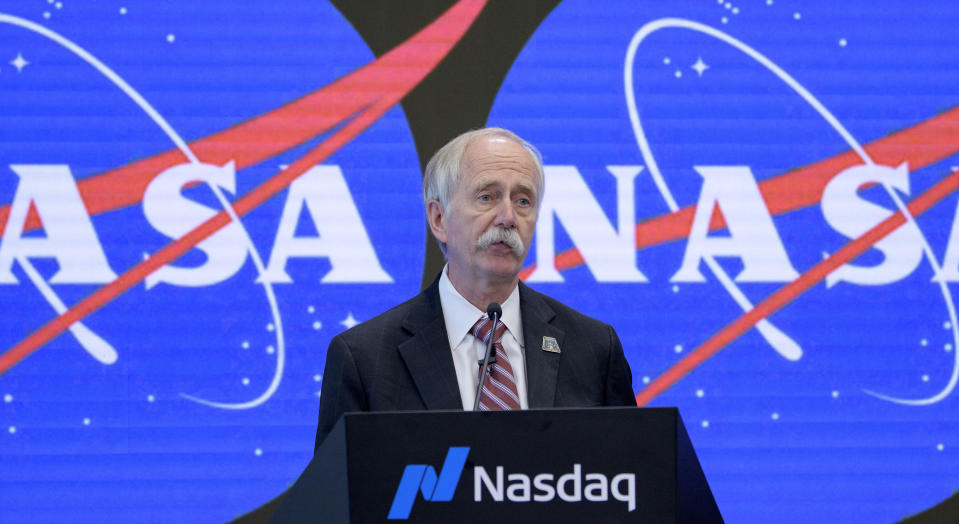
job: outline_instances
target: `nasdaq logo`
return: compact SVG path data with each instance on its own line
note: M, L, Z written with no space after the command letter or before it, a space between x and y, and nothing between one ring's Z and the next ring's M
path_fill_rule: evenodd
M443 465L438 475L432 465L412 464L406 466L393 500L388 516L389 520L403 520L408 519L416 498L417 490L421 491L425 500L435 502L448 502L452 499L463 469L470 447L450 447Z
M550 473L529 474L519 473L505 474L505 468L501 465L494 467L495 474L491 476L483 466L474 467L474 485L473 502L480 503L484 500L483 491L494 503L505 502L551 502L558 498L566 502L609 502L611 493L613 499L627 503L629 512L636 510L636 475L632 473L621 473L611 478L601 473L587 473L584 478L581 464L574 464L572 472L557 477ZM391 520L408 520L419 489L425 500L433 502L448 502L452 500L463 470L470 447L450 447L439 475L432 465L414 464L406 465L387 517Z

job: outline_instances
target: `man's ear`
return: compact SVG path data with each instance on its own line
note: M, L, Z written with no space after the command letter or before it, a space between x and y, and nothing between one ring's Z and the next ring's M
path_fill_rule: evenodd
M431 200L427 205L427 217L430 229L437 240L442 243L447 243L447 238L445 228L445 214L443 208L438 200Z

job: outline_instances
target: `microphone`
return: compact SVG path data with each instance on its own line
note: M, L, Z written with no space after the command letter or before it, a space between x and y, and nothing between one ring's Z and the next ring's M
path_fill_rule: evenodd
M485 384L489 363L496 363L495 351L491 356L491 351L498 322L502 315L502 310L500 305L495 302L491 302L487 308L487 316L491 319L492 323L489 339L486 346L484 358L478 361L478 363L481 369L480 378L474 401L473 411L478 411L481 395Z

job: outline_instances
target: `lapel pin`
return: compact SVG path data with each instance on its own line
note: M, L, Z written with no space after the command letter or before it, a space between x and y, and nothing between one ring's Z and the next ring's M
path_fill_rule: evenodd
M542 350L547 352L556 353L560 353L561 351L558 343L556 339L552 337L544 336L542 340Z

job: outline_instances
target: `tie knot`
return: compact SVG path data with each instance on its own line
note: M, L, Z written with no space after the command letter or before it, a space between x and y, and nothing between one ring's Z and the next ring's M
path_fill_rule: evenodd
M492 320L486 316L482 316L473 326L470 331L475 337L479 339L485 344L489 344L489 338L492 326ZM497 326L493 340L493 344L499 344L506 330L505 324L500 321Z

